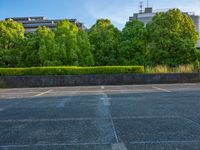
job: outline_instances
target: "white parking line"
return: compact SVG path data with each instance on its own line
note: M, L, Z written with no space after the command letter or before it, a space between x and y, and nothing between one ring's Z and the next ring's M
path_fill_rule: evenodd
M109 97L105 98L100 98L100 100L102 100L104 105L106 106L110 106L110 101L108 101L112 98L107 98Z
M195 141L140 141L130 142L130 144L170 144L185 143L200 143L200 141L193 140Z
M66 103L71 101L72 97L76 95L78 93L79 89L75 91L70 92L73 94L70 96L70 97L62 99L62 100L57 106L58 108L62 108L65 107Z
M40 144L26 145L0 145L0 148L19 148L30 147L34 146L33 147L41 146L45 147L43 146L80 146L95 145L110 145L110 143L62 143L64 144L60 143L52 143L50 144Z
M52 90L47 90L49 91L43 92L41 93L34 96L34 97L38 97L46 94L52 92Z
M101 93L102 97L99 99L102 100L104 105L106 106L110 106L110 101L108 101L112 98L109 98L107 94L103 92Z
M159 91L170 93L172 91L169 91L169 90L157 87L151 87Z
M13 92L9 92L7 93L0 93L0 94L7 95L14 95L27 94L37 94L39 92L19 92L11 93Z
M113 144L112 145L112 150L127 150L126 145L125 147L124 143L115 143Z
M110 120L108 119L116 120L120 120L137 119L185 119L178 116L150 116L149 117L147 116L130 117L112 117L111 115L107 117L90 118L92 117L82 118L63 118L47 119L26 119L10 120L0 120L0 123L5 123L22 122L50 122L67 121L84 121L89 120L87 121L94 120Z

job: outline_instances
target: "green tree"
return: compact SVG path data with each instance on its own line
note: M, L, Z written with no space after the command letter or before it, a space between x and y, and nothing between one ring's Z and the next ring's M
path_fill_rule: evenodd
M40 66L41 62L40 64L39 53L39 40L37 38L35 33L30 33L26 35L24 42L24 47L23 52L21 56L21 61L20 65L24 67L39 66Z
M62 58L62 54L65 54L63 50L60 55L60 50L59 50L57 45L55 41L55 36L54 32L52 32L49 28L45 27L39 27L36 32L36 36L39 42L39 56L40 62L42 66L50 66L61 65L63 64L61 60Z
M159 64L163 65L175 66L183 64L188 64L193 63L196 59L195 52L198 35L195 29L195 26L191 18L187 15L182 13L180 10L176 9L172 9L167 12L157 13L156 15L151 22L147 24L147 27L150 53L149 58L149 62L151 65L155 65Z
M147 34L146 29L144 25L145 24L138 20L134 20L132 21L127 23L125 27L122 32L120 47L120 61L122 65L143 65L145 64L145 60L147 53Z
M12 20L8 20L6 21L0 21L0 66L3 67L14 67L18 65L20 59L21 49L23 48L24 30L22 24L15 22Z
M200 49L196 49L195 51L197 58L198 63L200 63Z
M89 39L87 33L83 30L79 30L78 34L77 39L79 50L79 65L84 66L90 66L94 65L94 61L92 53L92 47L89 41Z
M22 60L24 60L24 67L25 65L30 66L50 66L63 65L62 58L65 53L64 51L61 51L56 43L55 39L55 35L53 31L46 27L39 27L36 32L32 34L28 34L26 37L25 43L25 47L24 52L22 56Z
M96 24L92 26L90 30L89 31L89 35L90 43L93 45L94 49L93 54L95 62L95 65L99 66L108 65L116 65L118 64L119 48L119 43L120 31L112 25L110 21L107 19L99 19L101 20L97 20Z
M54 32L55 32L55 36L56 42L58 45L60 51L62 52L64 51L61 62L62 61L63 63L64 61L64 65L70 65L68 66L74 65L78 65L78 57L79 51L77 41L78 27L70 23L69 21L65 20L58 23L56 28Z

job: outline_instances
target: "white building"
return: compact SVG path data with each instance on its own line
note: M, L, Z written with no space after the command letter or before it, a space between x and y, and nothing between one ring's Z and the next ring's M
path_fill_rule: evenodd
M55 20L46 19L46 18L42 16L40 17L25 17L9 18L4 19L6 20L11 19L17 22L23 23L21 24L23 25L25 30L25 34L27 33L34 32L36 31L38 27L43 26L45 26L51 29L55 29L56 26L58 22L62 21L64 19L53 19ZM75 25L80 29L85 29L85 28L84 24L80 22L76 19L67 19L69 22Z

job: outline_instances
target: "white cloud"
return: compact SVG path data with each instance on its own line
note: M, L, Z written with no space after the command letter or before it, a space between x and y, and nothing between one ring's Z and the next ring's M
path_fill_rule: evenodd
M111 20L114 24L120 28L122 28L129 18L129 16L133 15L133 13L138 12L138 8L140 0L92 0L86 0L88 1L86 4L87 10L90 16L95 19L103 18L107 18ZM195 12L195 13L200 15L200 9L199 11L200 5L200 0L195 0L191 1L187 0L174 0L169 2L169 0L155 1L157 0L150 0L149 4L151 5L149 6L153 6L153 9L173 8L178 8L182 10L182 11ZM141 0L144 2L144 6L146 6L146 0Z

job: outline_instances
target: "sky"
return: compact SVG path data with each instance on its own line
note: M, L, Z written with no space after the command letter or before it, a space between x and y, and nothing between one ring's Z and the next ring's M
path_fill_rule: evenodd
M67 19L71 19L75 18L84 23L88 28L95 23L97 19L102 18L107 18L111 20L114 25L120 29L122 29L129 18L131 16L139 11L139 1L143 1L143 5L146 6L147 4L147 0L0 0L0 21L8 17L23 17L40 16L44 16L50 19L61 19L65 18ZM153 7L154 10L162 9L177 8L181 9L183 11L195 12L195 13L200 15L200 0L149 0L149 6Z

